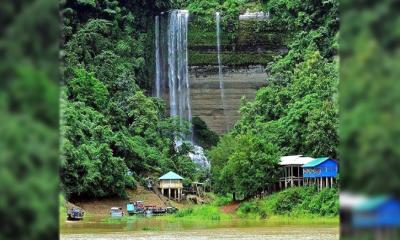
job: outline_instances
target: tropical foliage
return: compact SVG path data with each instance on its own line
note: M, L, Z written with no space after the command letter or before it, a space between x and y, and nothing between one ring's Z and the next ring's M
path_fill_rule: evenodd
M338 1L324 1L326 2L271 0L265 4L263 10L270 12L272 25L286 26L286 30L290 36L288 40L288 53L275 59L267 68L270 73L267 86L259 90L254 101L244 101L240 110L241 117L230 134L222 138L217 146L211 149L210 154L212 165L213 178L218 190L222 193L230 192L237 193L244 197L253 196L272 186L276 179L276 169L279 156L285 155L302 154L310 156L329 156L337 159L338 135L337 131L338 123L338 104L337 97L338 78L337 43L338 21ZM248 182L249 175L253 179L260 178L253 182ZM236 183L247 184L245 189ZM259 164L256 163L257 159L263 160ZM260 146L269 146L264 149ZM250 140L242 142L245 138ZM253 156L257 152L259 156Z
M67 197L103 197L113 195L123 196L127 187L134 187L136 182L144 175L172 170L190 178L196 177L196 166L186 155L191 149L184 145L179 148L174 147L174 134L187 131L186 127L179 127L175 120L166 116L165 105L161 100L147 96L147 92L150 88L148 60L152 58L152 33L147 31L153 20L153 15L168 6L164 1L139 1L121 2L105 1L68 1L63 4L62 11L64 15L63 84L61 99L61 152L62 156L61 179Z
M339 198L337 189L333 188L326 188L319 192L315 188L305 187L299 188L291 188L271 195L264 198L242 203L237 212L240 217L251 217L266 218L273 215L286 215L298 217L299 216L337 216L339 211Z

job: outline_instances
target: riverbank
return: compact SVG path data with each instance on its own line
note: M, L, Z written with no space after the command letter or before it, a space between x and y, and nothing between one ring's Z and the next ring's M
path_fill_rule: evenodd
M79 229L105 229L106 233L109 229L119 229L132 228L147 231L162 231L172 229L190 229L194 228L236 227L240 226L253 227L261 225L273 226L278 225L323 225L338 226L339 220L336 207L338 199L335 193L337 190L323 190L326 192L318 192L309 188L291 188L265 197L260 199L255 199L241 202L237 201L233 202L230 196L217 196L209 194L209 198L213 199L210 204L197 205L187 202L180 203L178 207L180 211L175 214L171 214L160 216L142 217L144 216L125 216L121 218L113 218L109 217L108 213L110 206L120 206L125 207L126 199L87 201L83 204L75 202L78 206L83 208L85 212L85 219L81 222L75 222L71 223L65 221L65 207L60 207L60 225L61 229L74 234ZM150 200L157 196L149 191L140 189L135 198ZM171 201L171 204L177 205L177 203Z
M334 219L322 218L305 219L282 217L272 217L269 219L244 219L234 215L230 215L226 218L221 218L218 220L203 219L198 217L176 217L173 215L167 215L163 216L154 216L150 217L138 216L128 216L120 218L116 218L97 216L91 216L82 221L76 222L65 221L61 223L60 229L60 233L66 235L75 234L91 234L130 233L139 234L145 232L150 232L155 233L160 232L164 233L188 232L210 231L228 229L244 229L242 230L251 229L263 228L267 229L280 228L290 228L297 229L301 228L318 229L322 229L329 228L338 231L339 227L338 222L338 218Z

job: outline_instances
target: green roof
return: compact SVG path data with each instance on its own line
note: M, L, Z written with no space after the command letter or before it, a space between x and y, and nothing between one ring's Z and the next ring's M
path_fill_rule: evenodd
M360 205L356 206L355 210L358 211L369 211L374 209L378 207L382 204L391 199L387 196L378 196L366 200L361 203Z
M184 178L180 176L179 175L171 171L167 173L159 178L161 180L181 180Z
M328 157L319 157L321 158L316 158L313 160L303 165L303 167L314 167L322 163L328 159L330 158Z

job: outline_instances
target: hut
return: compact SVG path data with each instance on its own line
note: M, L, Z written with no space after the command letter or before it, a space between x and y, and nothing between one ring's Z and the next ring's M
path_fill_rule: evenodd
M159 178L159 187L161 190L161 192L164 196L167 195L169 199L174 199L180 201L182 198L183 181L183 177L182 177L175 173L171 171L164 175Z
M303 177L303 170L302 166L307 163L313 160L313 158L307 157L305 157L301 155L293 155L291 156L285 156L281 157L279 165L281 166L282 170L282 176L279 180L279 189L296 186L301 186L304 184Z
M313 160L303 165L303 169L304 185L308 186L309 185L316 185L320 191L323 187L333 187L334 183L336 179L338 172L338 162L335 160L328 157L321 157Z

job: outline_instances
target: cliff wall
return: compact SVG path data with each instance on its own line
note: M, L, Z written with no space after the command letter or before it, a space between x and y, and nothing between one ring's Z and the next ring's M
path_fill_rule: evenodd
M216 32L215 28L205 27L194 20L189 23L188 45L189 51L189 74L191 85L191 103L193 116L198 116L206 122L209 128L219 134L223 134L233 127L239 116L239 110L242 97L245 97L248 101L254 99L257 89L267 84L268 74L265 69L267 64L272 61L275 56L286 52L285 43L285 34L278 30L271 28L268 21L237 21L238 26L234 30L227 28L221 27L221 54L223 69L224 92L225 98L224 104L222 103L219 82L216 41Z

